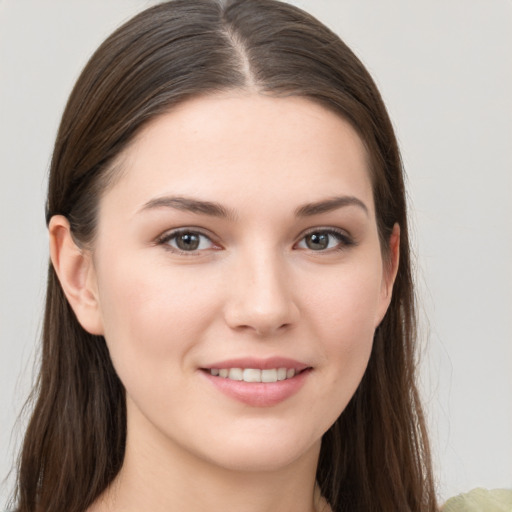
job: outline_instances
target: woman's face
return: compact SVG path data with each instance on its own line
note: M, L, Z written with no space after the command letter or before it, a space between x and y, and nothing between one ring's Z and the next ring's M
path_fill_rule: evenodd
M351 126L335 114L304 98L279 99L236 92L190 100L152 122L121 157L121 176L101 200L97 238L93 254L93 286L98 318L116 369L126 389L129 440L139 440L147 446L232 469L274 469L318 452L321 437L345 408L361 380L369 358L374 331L388 307L393 277L382 260L367 161L362 143Z

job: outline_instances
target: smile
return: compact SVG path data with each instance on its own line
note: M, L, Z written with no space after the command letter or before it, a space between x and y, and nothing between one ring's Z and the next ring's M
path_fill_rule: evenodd
M272 383L293 378L299 372L294 368L288 368L284 367L278 368L261 369L253 368L236 368L212 368L208 370L212 376L216 376L236 381L242 381L250 383Z
M285 357L256 358L252 357L243 357L212 362L199 368L200 372L213 387L231 399L252 407L270 407L275 406L297 394L313 372L313 366L301 361Z

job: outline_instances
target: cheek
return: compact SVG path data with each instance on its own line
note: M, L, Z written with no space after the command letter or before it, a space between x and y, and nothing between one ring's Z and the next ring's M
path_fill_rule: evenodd
M101 293L106 341L114 367L132 402L141 410L156 418L166 418L163 424L175 422L175 413L190 408L189 397L194 396L190 381L180 378L193 369L194 354L215 315L214 287L202 288L184 272L170 272L168 268L144 265L132 265L131 271L119 264L115 270L109 273L102 282Z
M378 314L381 301L381 268L379 259L373 265L354 265L345 270L337 271L337 275L325 280L325 286L310 287L308 306L310 321L316 333L322 348L322 363L320 367L325 368L326 388L317 392L327 394L328 400L333 403L332 422L341 413L357 388L366 369L372 348L375 329L375 319Z
M201 279L191 279L190 272L173 269L160 264L151 265L146 262L134 263L130 265L119 261L100 281L99 291L106 339L116 368L121 373L121 365L130 368L136 367L155 375L151 368L185 364L185 356L200 340L201 332L205 331L215 314L215 287L211 286L207 287L201 286Z
M352 265L335 269L318 281L316 286L309 286L307 308L315 318L316 324L326 331L326 339L332 339L333 343L351 340L353 343L372 338L382 301L382 266L380 258L374 258L360 261Z

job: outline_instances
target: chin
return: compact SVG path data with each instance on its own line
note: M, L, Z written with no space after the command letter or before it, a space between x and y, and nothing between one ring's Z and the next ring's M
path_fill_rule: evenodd
M273 472L281 470L303 459L305 461L309 459L316 461L320 450L321 438L307 442L292 435L284 435L281 431L281 435L273 435L269 433L265 433L259 436L245 435L241 439L239 434L215 445L215 453L211 452L205 455L209 462L230 471L243 472Z

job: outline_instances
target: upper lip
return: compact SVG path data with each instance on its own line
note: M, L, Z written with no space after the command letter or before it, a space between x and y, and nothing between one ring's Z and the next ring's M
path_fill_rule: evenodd
M246 368L259 369L292 368L297 371L301 371L311 366L304 363L290 358L282 357L259 358L249 357L244 357L242 358L237 358L215 362L201 368L206 369L213 369Z

